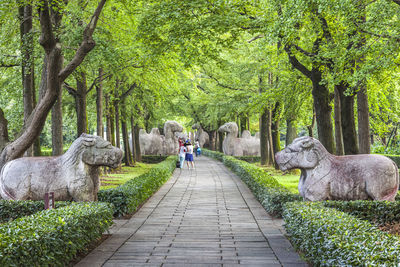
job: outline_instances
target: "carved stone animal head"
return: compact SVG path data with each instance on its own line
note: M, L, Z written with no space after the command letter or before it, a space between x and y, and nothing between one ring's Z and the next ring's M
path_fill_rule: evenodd
M196 123L192 125L192 129L197 130L195 129L200 129L201 127L199 123Z
M182 132L183 130L183 128L178 122L174 121L166 121L164 125L164 133L171 132Z
M237 133L238 133L238 127L236 123L234 122L228 122L221 126L218 130L220 132Z
M83 134L76 140L75 140L68 152L75 153L77 157L77 155L82 153L82 161L87 164L93 166L107 166L115 168L120 164L124 153L121 149L118 148L111 145L111 143L105 140L100 137L87 134Z
M285 149L277 153L275 156L276 161L280 169L283 171L297 168L302 169L309 169L313 168L320 162L322 158L329 154L323 146L318 140L308 136L295 139L292 144L288 145Z

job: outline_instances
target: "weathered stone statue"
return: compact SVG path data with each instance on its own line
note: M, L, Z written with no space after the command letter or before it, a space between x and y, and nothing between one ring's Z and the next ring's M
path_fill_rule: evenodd
M139 138L141 153L143 155L154 155L165 154L164 141L164 136L160 135L160 132L158 128L153 128L149 134L147 134L145 130L141 129L139 132Z
M0 194L3 199L14 200L42 200L46 192L54 192L55 200L93 201L97 199L97 193L99 189L99 166L108 166L114 168L119 165L123 156L123 150L112 146L110 142L106 141L100 137L86 134L83 134L74 141L69 149L64 155L55 157L26 157L13 160L4 165L1 171L0 178Z
M182 132L183 128L180 124L175 121L166 121L164 125L165 145L165 154L167 155L171 155L178 154L179 145L178 143L178 139L176 135L177 132Z
M282 171L298 168L302 170L298 187L301 196L306 200L311 201L334 200L363 200L368 199L394 201L396 195L399 188L399 176L398 169L395 163L388 158L381 155L367 154L340 156L336 156L329 153L319 141L311 137L301 137L295 139L292 144L276 154L276 161Z
M227 122L217 130L220 132L226 132L227 134L223 142L223 151L226 155L237 156L260 156L260 143L259 139L255 138L238 138L238 125L234 122Z
M197 140L199 141L200 147L204 148L204 145L209 145L209 137L208 133L204 131L199 123L195 123L197 124L192 125L192 129L197 130L197 131L195 134L194 140L192 140L193 142Z

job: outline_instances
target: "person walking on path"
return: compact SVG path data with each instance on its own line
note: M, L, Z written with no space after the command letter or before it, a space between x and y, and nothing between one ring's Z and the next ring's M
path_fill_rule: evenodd
M183 167L184 162L185 160L186 152L186 148L183 144L181 147L180 145L179 152L180 168L181 170Z
M189 142L184 144L186 145L186 152L185 159L187 163L188 168L190 169L189 162L190 162L192 169L194 169L193 152L194 148L193 150L193 145Z

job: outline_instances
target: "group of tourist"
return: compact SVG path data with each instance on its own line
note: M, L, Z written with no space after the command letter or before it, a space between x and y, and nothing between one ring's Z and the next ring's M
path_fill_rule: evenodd
M201 153L201 149L198 141L195 142L195 146L193 146L189 138L185 142L183 138L179 138L178 143L179 141L179 151L180 169L182 169L185 161L186 161L188 169L195 169L194 164L193 153L195 152L198 157ZM190 162L190 167L189 165Z

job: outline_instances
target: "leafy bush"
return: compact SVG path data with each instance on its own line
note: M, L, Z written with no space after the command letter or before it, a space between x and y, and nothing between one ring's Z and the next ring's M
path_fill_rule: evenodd
M44 201L19 200L0 200L0 223L6 222L21 217L31 215L39 211L44 210ZM66 206L71 204L71 202L67 202L57 201L55 203L55 207L58 208Z
M132 213L156 191L163 184L169 179L176 166L177 156L169 156L166 160L154 166L150 171L135 178L115 188L99 190L98 195L98 200L100 201L112 203L114 206L114 216L123 216Z
M245 161L249 163L261 162L260 161L260 156L235 156L235 158L240 160Z
M75 203L61 208L41 211L29 216L19 218L11 222L0 225L0 266L65 266L78 252L82 250L91 242L100 237L103 232L112 224L112 214L113 210L111 205L107 203Z
M167 158L167 156L161 155L142 155L142 162L145 163L159 163L163 161Z
M329 201L323 202L326 207L334 208L339 210L350 214L358 218L363 220L367 220L373 223L379 224L383 224L392 222L396 221L400 221L400 202L398 201L393 202L381 201L374 201L358 200L356 201Z
M204 150L204 154L206 155L220 160L243 180L266 210L268 212L277 216L282 216L282 205L287 202L294 201L299 201L303 199L300 195L292 193L286 188L281 185L277 180L257 166L248 163L237 159L231 156L227 156L222 153L208 150Z
M400 244L399 239L379 230L378 228L367 221L361 220L351 215L336 209L325 207L323 203L319 202L291 202L285 204L284 208L283 217L286 223L285 227L293 244L306 255L310 262L317 266L394 266L400 263Z

